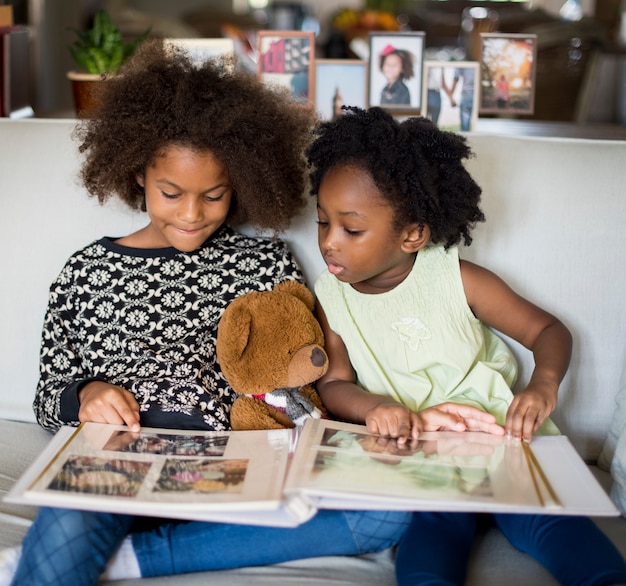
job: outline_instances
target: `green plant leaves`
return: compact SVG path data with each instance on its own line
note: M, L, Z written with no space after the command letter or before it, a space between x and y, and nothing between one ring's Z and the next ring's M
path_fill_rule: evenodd
M146 30L141 36L129 43L124 42L120 30L113 25L110 16L106 10L99 10L94 18L93 27L87 31L73 30L77 37L76 41L68 47L73 60L79 68L89 73L102 75L116 73L125 60L134 54L135 50L148 36L150 29Z

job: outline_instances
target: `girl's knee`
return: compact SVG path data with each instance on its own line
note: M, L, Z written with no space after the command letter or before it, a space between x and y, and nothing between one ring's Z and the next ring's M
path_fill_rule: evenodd
M365 553L383 550L397 544L409 525L412 513L400 511L345 511L346 520L351 531L359 553Z
M133 517L127 516L54 508L41 508L23 543L22 555L16 573L16 584L49 584L70 583L78 585L91 585L97 583L99 576L131 525Z

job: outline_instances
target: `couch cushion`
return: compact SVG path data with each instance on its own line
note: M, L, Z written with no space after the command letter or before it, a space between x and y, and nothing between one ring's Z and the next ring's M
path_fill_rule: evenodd
M626 425L626 347L625 345L622 363L622 372L615 398L615 406L605 442L601 453L598 459L598 466L604 470L610 470L614 455L621 436L624 435L624 428ZM626 454L622 454L622 459L626 464ZM626 444L621 448L626 450Z
M611 475L613 479L612 487L610 491L610 495L613 501L621 512L623 516L626 516L626 428L623 428L618 440L611 466Z
M598 466L604 470L610 470L613 482L610 491L611 498L622 514L626 517L626 351L625 349L621 378L615 401L615 407L604 445L598 460Z

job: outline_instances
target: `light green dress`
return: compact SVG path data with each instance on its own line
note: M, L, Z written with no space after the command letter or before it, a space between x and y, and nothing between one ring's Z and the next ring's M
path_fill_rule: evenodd
M341 337L347 349L359 385L370 392L391 397L415 411L448 401L475 406L496 416L498 423L504 424L507 409L513 397L511 390L517 375L517 363L506 344L474 316L467 302L461 278L458 250L455 246L447 250L440 246L429 246L419 252L410 275L391 291L379 294L362 294L325 271L315 283L315 293L326 314L331 329ZM548 420L542 427L541 433L559 433L554 425Z

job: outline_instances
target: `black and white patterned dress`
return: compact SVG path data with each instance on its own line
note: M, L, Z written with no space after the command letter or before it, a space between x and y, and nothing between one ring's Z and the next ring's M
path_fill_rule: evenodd
M51 287L48 308L44 321L40 359L40 378L34 403L35 414L42 427L53 430L64 424L78 425L78 392L88 381L102 380L134 392L139 405L142 425L221 430L229 428L229 411L235 396L216 362L215 345L218 323L224 309L237 296L251 291L270 290L279 282L289 279L302 280L301 273L285 244L280 241L247 237L223 226L198 250L190 254L173 249L140 249L123 247L106 237L73 254Z

